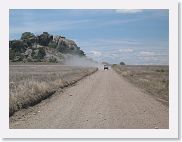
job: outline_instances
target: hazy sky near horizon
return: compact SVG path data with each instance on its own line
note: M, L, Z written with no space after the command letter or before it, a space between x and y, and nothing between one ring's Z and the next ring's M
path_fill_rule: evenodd
M98 61L106 61L112 63L118 63L122 60L128 64L168 64L169 52L169 42L168 44L169 36L169 14L168 10L149 10L135 9L125 10L121 9L113 10L114 9L106 10L100 10L96 9L86 10L68 10L10 10L9 24L10 30L10 39L18 39L21 37L21 33L26 32L31 32L35 34L40 34L45 31L51 34L56 35L61 35L66 37L66 38L74 40L81 49L90 57Z

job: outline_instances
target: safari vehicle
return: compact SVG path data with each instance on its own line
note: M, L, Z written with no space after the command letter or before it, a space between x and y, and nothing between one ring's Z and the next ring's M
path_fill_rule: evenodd
M108 71L108 66L106 65L104 65L104 70L107 69Z

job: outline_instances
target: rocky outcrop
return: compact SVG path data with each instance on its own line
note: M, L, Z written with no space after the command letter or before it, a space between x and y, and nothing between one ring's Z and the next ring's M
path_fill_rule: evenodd
M62 61L62 58L65 57L61 55L63 54L69 54L81 56L85 56L85 54L77 45L73 40L66 39L66 38L62 36L58 36L52 37L54 36L47 33L48 32L43 32L43 33L37 36L30 32L27 32L23 33L20 40L13 40L9 42L10 54L10 61L22 61L26 62L44 61L52 61L50 62L57 61Z
M53 39L53 35L49 35L47 32L42 32L44 33L38 36L37 37L37 41L40 45L44 46L48 46L49 42L51 42Z
M80 47L78 47L76 43L72 40L67 39L64 37L60 36L56 36L53 38L53 42L58 46L56 47L59 52L73 54L83 56L85 56L84 52L81 50L80 51Z
M55 36L53 40L57 45L58 48L62 48L60 47L65 46L65 48L67 48L69 50L77 50L77 46L75 42L72 40L66 39L65 37L59 36Z

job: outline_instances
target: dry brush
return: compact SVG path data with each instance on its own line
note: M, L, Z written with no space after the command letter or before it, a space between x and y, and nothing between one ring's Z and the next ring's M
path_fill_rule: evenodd
M10 81L9 86L10 90L9 101L9 114L10 116L14 114L17 111L27 107L32 106L38 103L54 94L58 89L66 87L75 83L85 77L97 71L97 68L83 68L75 67L51 66L42 66L35 65L31 66L10 66Z

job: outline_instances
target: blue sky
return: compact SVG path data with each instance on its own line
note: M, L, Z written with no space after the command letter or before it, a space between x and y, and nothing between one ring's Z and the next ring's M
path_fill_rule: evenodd
M103 10L96 9L86 10L58 10L10 10L10 39L19 39L22 32L30 31L35 34L40 34L45 31L49 32L50 34L57 35L61 35L66 37L66 38L74 40L81 49L90 57L98 61L106 61L112 63L118 63L122 60L128 64L168 64L169 48L168 40L169 32L169 23L168 10L160 10L124 9L112 9Z

